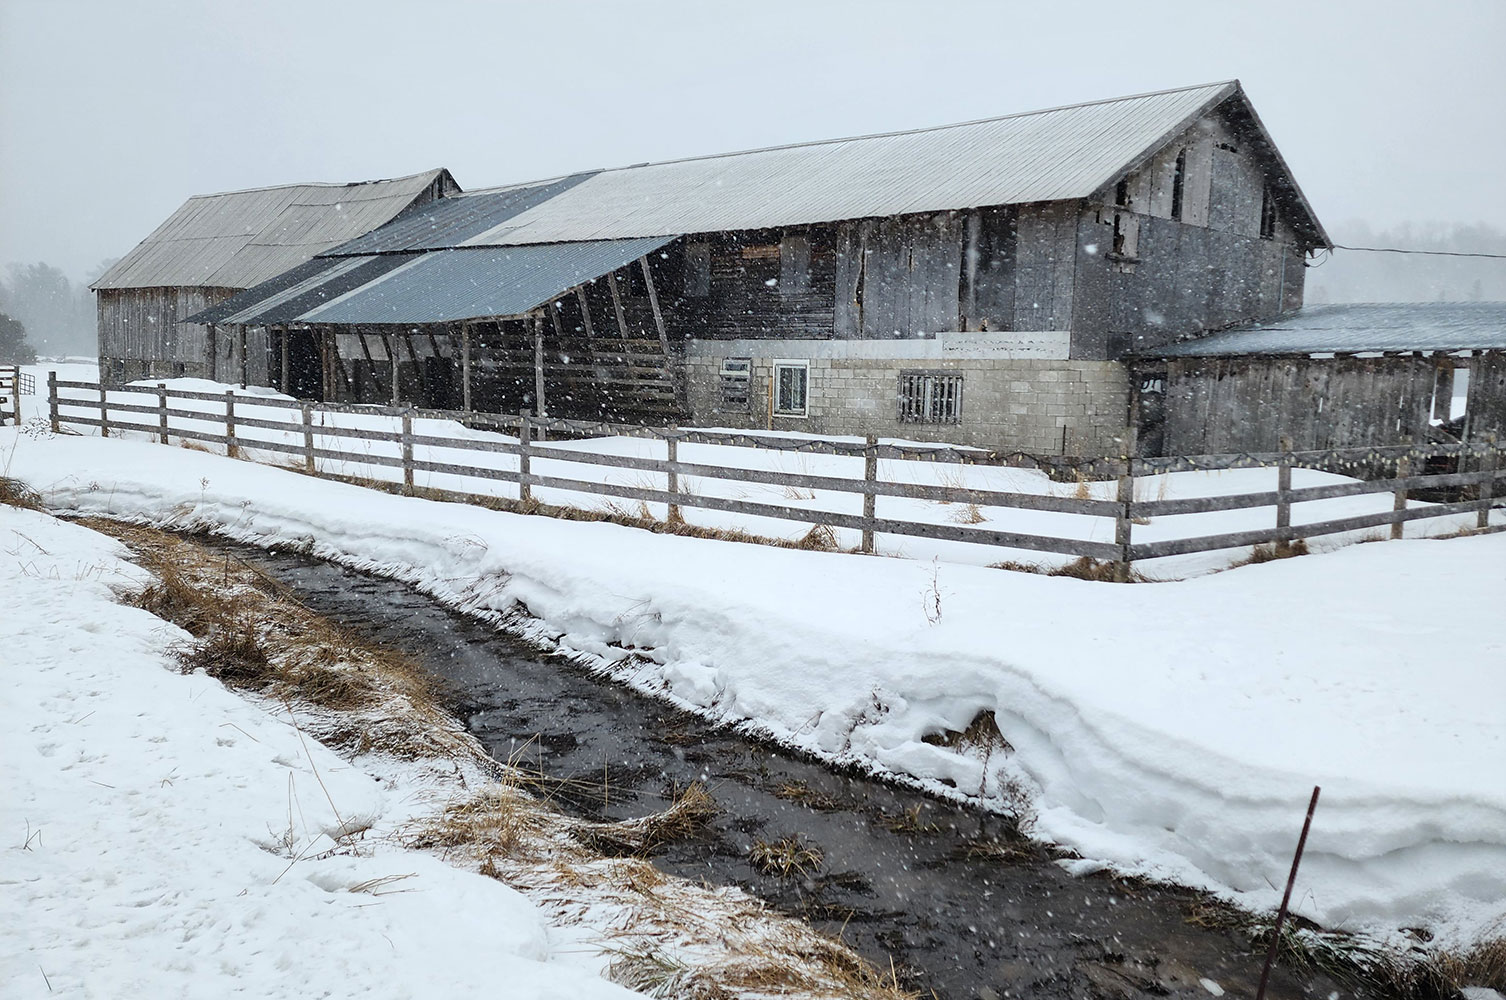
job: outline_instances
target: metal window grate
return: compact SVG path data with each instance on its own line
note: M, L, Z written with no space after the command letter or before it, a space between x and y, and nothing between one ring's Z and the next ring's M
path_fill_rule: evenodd
M719 390L718 411L725 412L748 413L750 408L750 384L751 358L725 358L722 362L719 374Z
M920 372L902 372L899 378L898 397L899 410L898 418L901 423L957 424L961 421L963 375Z

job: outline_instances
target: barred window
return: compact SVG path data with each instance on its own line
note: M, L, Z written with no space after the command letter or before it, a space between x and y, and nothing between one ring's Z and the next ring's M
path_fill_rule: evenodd
M719 397L717 409L721 412L749 413L751 358L724 358L719 373Z
M898 418L901 423L955 424L961 422L962 392L963 377L959 375L928 372L902 372L899 378L898 396L899 412Z

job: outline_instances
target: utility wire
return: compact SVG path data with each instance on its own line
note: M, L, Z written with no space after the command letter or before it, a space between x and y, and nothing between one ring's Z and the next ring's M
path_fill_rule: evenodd
M1372 252L1382 252L1404 254L1459 257L1499 259L1506 259L1506 254L1442 251L1415 250L1411 249L1391 248L1357 247L1334 244L1331 249Z

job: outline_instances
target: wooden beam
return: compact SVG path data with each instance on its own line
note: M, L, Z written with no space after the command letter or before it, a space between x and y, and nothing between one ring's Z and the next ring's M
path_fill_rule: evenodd
M471 333L472 323L463 323L461 330L462 380L462 394L463 410L468 411L472 410L471 382Z
M379 379L379 375L377 367L368 345L365 332L358 330L357 335L361 348L367 362L369 371L373 384L377 383ZM360 402L365 402L365 400L360 400Z
M585 335L589 342L594 336L594 330L587 300L583 286L576 286L575 292L582 314Z
M430 395L427 375L424 365L420 363L414 348L410 330L405 328L402 332L403 340L409 351L410 359L414 365L418 378L421 391L426 398Z
M244 325L240 327L239 342L241 387L246 389L248 382L248 363L247 356L248 348L246 327Z
M393 344L392 339L388 333L380 333L388 357L391 376L391 404L395 407L399 405L399 373L397 356Z
M668 351L668 343L666 327L646 255L638 260L644 279L661 346L667 357Z
M541 418L547 416L545 397L545 382L543 370L543 327L542 318L535 314L532 320L532 324L534 335L535 398L535 414Z
M289 377L289 352L287 327L283 325L280 329L281 359L281 383L279 387L280 391L291 396Z
M607 276L610 291L620 335L624 340L629 338L626 320L617 281L614 272L609 272Z

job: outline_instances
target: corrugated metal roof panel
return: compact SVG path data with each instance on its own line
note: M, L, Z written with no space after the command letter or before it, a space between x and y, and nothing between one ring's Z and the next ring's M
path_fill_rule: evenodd
M468 246L507 245L755 229L848 219L1088 197L1206 111L1239 91L1236 82L1226 82L918 131L836 140L606 170L464 242Z
M99 289L159 287L201 287L246 288L297 265L317 253L376 228L403 211L444 172L438 169L400 178L352 184L304 184L195 196L184 204L141 243L106 272L92 287Z
M1336 304L1305 308L1285 319L1249 328L1226 331L1149 352L1146 356L1171 358L1330 353L1477 350L1506 350L1506 302L1471 302L1461 303Z
M337 255L393 252L454 247L478 234L496 229L509 219L584 181L591 173L582 173L552 181L460 195L417 206L380 227L328 252Z
M494 248L449 249L387 256L378 259L402 264L378 278L298 317L297 322L318 324L437 323L484 317L521 315L580 283L598 278L666 245L675 237Z

